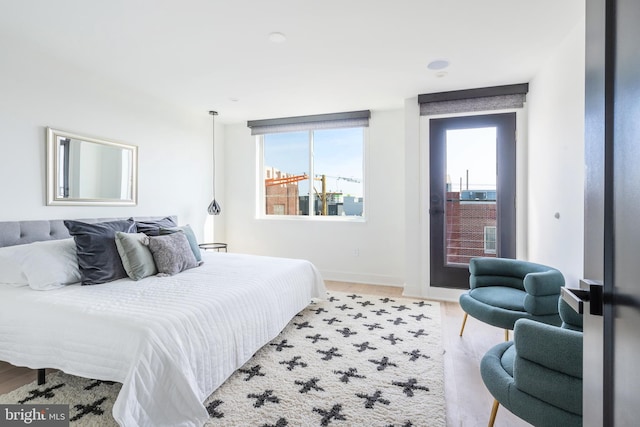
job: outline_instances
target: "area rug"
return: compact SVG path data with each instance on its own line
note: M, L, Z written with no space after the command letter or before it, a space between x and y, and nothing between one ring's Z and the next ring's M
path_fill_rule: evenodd
M330 292L327 300L312 303L289 323L279 336L262 348L204 402L211 417L205 426L243 426L272 427L327 426L407 427L414 426L445 426L443 359L439 303L430 301ZM0 403L70 404L71 426L116 426L110 413L121 384L81 378L61 373L48 375L46 384L38 387L34 382L0 397Z

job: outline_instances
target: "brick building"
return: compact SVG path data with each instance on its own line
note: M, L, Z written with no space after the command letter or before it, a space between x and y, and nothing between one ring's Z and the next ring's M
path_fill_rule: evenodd
M266 209L265 213L268 215L299 215L299 192L298 181L288 182L272 185L265 185L265 197ZM265 168L265 180L289 178L295 177L291 174L284 173L277 169L273 168Z
M447 192L447 199L445 211L446 223L445 235L447 252L447 263L455 263L468 264L471 257L488 256L496 256L496 191L470 191Z
M265 167L265 215L309 215L309 195L300 195L298 182L308 180L307 174L299 175L287 174L273 167ZM327 210L326 215L333 216L363 216L363 197L345 196L339 192L327 192ZM321 195L315 194L313 200L314 215L323 215Z

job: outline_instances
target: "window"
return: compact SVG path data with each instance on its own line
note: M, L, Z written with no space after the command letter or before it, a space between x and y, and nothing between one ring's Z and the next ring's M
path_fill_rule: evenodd
M327 116L335 117L337 115L307 116L302 118L276 119L277 121L294 119L305 120L320 118L326 119L303 123L298 122L293 126L282 126L281 123L271 129L264 129L264 123L257 127L254 122L249 122L252 132L259 135L258 140L260 157L258 174L261 197L259 214L271 217L277 216L362 218L364 214L364 150L365 128L368 124L369 113L367 110L365 120L326 120ZM354 112L364 116L363 112ZM337 113L341 116L348 113Z
M496 254L496 226L484 226L484 254Z

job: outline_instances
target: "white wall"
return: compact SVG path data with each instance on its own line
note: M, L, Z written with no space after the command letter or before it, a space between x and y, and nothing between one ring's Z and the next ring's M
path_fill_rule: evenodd
M404 261L405 257L404 234L404 118L402 110L389 111L372 111L365 151L365 200L366 222L344 222L300 218L280 219L276 218L256 219L257 188L256 165L256 143L245 124L227 125L225 129L226 174L227 240L232 251L266 255L309 259L319 268L325 279L401 286L404 282Z
M206 110L195 116L129 87L123 87L77 67L60 61L28 43L2 36L0 40L2 63L0 70L0 177L2 192L0 206L0 220L143 216L177 214L181 223L190 223L200 239L206 239L204 232L207 219L206 209L211 199L211 120ZM66 131L139 145L139 204L134 207L45 206L45 130L47 126ZM219 169L218 173L221 177L224 171Z
M584 70L585 28L584 22L576 27L530 83L530 91L528 96L529 112L529 156L528 167L530 176L529 183L529 239L528 256L531 261L538 262L556 267L563 273L568 286L577 286L583 270L583 233L584 217L583 213L584 167Z
M582 270L583 234L584 138L584 22L581 22L550 57L530 83L525 109L518 111L517 162L517 257L553 266L562 271L569 285L576 286ZM428 142L428 118L420 119L416 97L405 100L405 199L406 249L405 294L443 299L456 300L460 291L429 287L429 252L428 179L429 173Z
M427 295L428 257L424 256L429 234L424 235L426 200L420 186L428 160L421 147L419 114L415 98L408 99L403 110L373 111L366 154L367 222L349 223L256 218L256 145L244 123L217 127L217 199L222 205L222 216L206 216L206 208L211 200L211 117L205 110L198 116L129 87L123 87L76 67L59 61L29 44L2 36L0 40L3 62L0 72L0 180L3 184L0 220L138 216L177 214L181 223L191 223L200 240L228 241L231 251L309 259L317 265L327 279L405 286L405 294ZM583 176L584 26L577 27L531 82L528 98L528 161L523 165L530 173L525 221L519 221L519 236L528 236L526 250L520 251L527 259L556 266L567 276L567 282L573 285L582 272ZM45 127L50 127L139 145L139 204L135 207L73 207L45 206Z
M244 124L226 126L225 143L227 171L225 177L227 197L227 238L234 251L309 259L319 267L327 279L386 284L402 284L406 295L457 300L459 291L429 287L428 217L428 137L421 119L416 98L409 98L402 111L372 112L367 169L368 193L366 200L369 217L366 223L336 223L265 219L256 219L256 143ZM517 178L517 257L551 265L561 269L570 284L582 271L583 106L584 90L584 27L581 26L562 44L531 82L526 107L518 113ZM360 257L352 256L355 248L360 249ZM553 217L556 212L560 213L560 219Z
M428 195L422 186L428 186L429 163L428 158L429 149L420 142L420 111L417 96L405 100L404 120L405 132L405 161L404 168L405 180L404 184L405 196L405 252L406 256L405 271L404 294L411 296L427 295L422 288L428 289L427 279L430 273L428 257L429 239L429 223L424 221L424 212L428 210Z

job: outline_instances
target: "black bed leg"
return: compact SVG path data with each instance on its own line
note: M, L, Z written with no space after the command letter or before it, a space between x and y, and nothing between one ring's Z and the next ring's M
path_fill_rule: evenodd
M40 385L44 384L45 382L45 369L43 368L37 370L37 384Z

